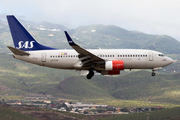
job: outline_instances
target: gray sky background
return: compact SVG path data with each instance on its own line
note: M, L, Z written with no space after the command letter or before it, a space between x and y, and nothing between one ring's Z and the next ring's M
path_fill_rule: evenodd
M111 25L115 25L123 28L129 30L135 30L143 32L148 34L169 35L176 39L180 41L180 0L0 0L0 14L11 14L15 15L19 19L23 19L29 21L39 22L46 21L63 25L69 28L75 28L81 26L97 24Z

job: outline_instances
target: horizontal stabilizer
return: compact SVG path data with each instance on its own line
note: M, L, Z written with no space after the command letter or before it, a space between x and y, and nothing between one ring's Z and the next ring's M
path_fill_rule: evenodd
M14 48L10 46L6 46L16 55L20 55L24 56L25 55L29 56L30 54L21 50Z

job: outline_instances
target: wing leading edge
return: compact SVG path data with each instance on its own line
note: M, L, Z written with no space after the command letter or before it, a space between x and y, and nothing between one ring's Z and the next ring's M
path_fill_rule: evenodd
M65 34L67 39L70 46L79 53L79 59L82 63L83 64L82 67L91 67L95 65L96 64L101 64L105 62L105 60L101 58L86 50L82 48L74 42L66 31L65 30Z

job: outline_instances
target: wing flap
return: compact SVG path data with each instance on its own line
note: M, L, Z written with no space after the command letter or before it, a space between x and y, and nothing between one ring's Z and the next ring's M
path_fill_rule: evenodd
M26 52L20 50L12 47L10 46L6 46L16 55L26 56L24 55L29 56L30 54Z

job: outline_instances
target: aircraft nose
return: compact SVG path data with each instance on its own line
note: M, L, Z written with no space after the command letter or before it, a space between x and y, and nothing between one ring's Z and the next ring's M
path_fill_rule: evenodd
M168 57L167 56L167 60L168 64L171 64L177 61L178 60L174 60Z

